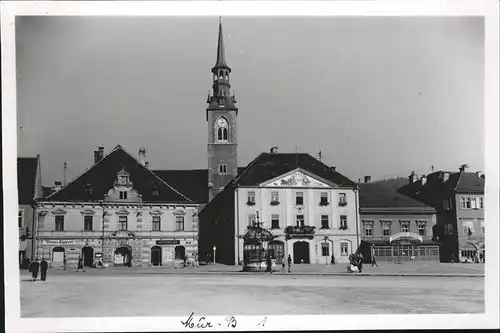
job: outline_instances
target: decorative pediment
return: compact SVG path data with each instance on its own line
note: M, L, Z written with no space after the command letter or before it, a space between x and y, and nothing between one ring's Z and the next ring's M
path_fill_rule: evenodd
M58 208L58 209L53 210L52 213L54 215L64 215L68 212L66 210Z
M117 173L113 188L110 189L106 195L105 193L104 200L107 201L119 201L138 202L142 202L142 196L133 188L133 184L130 178L130 174L123 169Z
M132 187L133 185L131 181L130 180L130 174L126 171L123 168L122 170L118 172L116 178L115 182L115 186L124 187Z
M159 216L163 214L163 211L159 209L154 209L148 213L151 215L154 216Z
M84 215L94 215L95 213L95 211L91 209L85 209L81 211L81 214Z
M261 187L308 187L313 188L320 187L326 188L337 187L336 185L329 182L313 175L300 169L295 170L260 184Z
M118 210L116 213L116 215L129 215L130 213L130 212L124 209L120 209L122 210Z
M41 216L46 216L48 212L47 210L42 210L38 212L38 215Z
M176 216L182 216L186 215L186 211L184 209L180 208L179 208L175 210L174 210L173 214Z

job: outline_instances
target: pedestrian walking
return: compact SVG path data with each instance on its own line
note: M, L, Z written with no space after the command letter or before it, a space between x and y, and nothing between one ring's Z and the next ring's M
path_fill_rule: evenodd
M30 265L30 271L32 274L32 281L36 281L38 275L39 267L38 259L35 259Z
M335 257L332 253L331 260L331 264L334 265L336 264Z
M291 273L291 268L292 260L290 255L289 254L287 259L288 267L288 273Z
M375 266L378 267L379 267L377 262L376 259L375 255L372 255L371 267Z
M83 267L83 259L80 257L78 257L77 272L81 270L84 272L85 272L84 268Z
M285 272L286 268L286 264L285 259L283 256L280 260L281 260L282 270L282 272Z
M46 258L42 258L42 260L40 264L41 276L41 281L46 281L46 277L48 268L48 262L44 259Z
M360 252L358 255L358 265L359 271L361 274L362 270L363 262L364 258L362 254Z
M65 270L67 270L67 259L66 255L64 255L63 262L64 271Z
M271 256L268 252L266 260L267 267L266 272L268 272L272 274L272 261Z

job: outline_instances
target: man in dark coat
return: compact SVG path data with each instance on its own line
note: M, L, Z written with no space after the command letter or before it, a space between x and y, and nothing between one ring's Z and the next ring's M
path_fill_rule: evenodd
M291 266L292 262L291 255L288 255L287 261L288 267L288 273L292 272L291 271Z
M40 264L41 276L41 281L46 281L46 276L48 268L48 262L44 259L46 258L42 258L42 260Z
M36 281L38 274L39 266L38 259L35 259L30 265L30 270L32 274L32 281Z
M266 260L267 268L266 272L268 272L272 274L272 261L271 256L268 252Z

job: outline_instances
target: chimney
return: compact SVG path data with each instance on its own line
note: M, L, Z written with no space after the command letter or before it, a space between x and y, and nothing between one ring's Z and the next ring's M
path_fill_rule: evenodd
M98 162L100 160L99 155L99 151L94 151L94 164Z
M330 167L332 171L336 172L336 166L332 166Z
M104 156L104 147L100 146L102 147L98 147L99 156L99 160L103 158Z
M149 161L146 161L145 163L145 167L149 169Z
M141 147L139 150L138 157L139 155L139 162L144 166L146 166L146 151L145 147Z
M413 184L414 183L418 180L418 176L415 173L415 171L412 171L409 177L409 184Z
M369 183L371 180L371 176L364 176L364 181L365 183Z
M480 171L476 171L475 173L479 178L483 178L484 174Z
M54 190L57 191L61 189L62 187L62 182L60 181L55 181L54 184Z
M421 184L423 187L426 183L427 181L427 179L426 175L422 175L421 178Z
M270 150L270 152L274 154L277 153L278 153L278 147L277 146L273 146Z
M469 166L466 164L464 164L460 166L459 169L460 172L465 172Z

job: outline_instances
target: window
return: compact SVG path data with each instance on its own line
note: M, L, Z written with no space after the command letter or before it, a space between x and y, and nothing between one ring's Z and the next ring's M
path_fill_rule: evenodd
M339 193L339 205L341 206L345 206L347 204L346 193Z
M467 208L466 207L466 197L462 196L460 198L460 207L463 209Z
M279 226L279 215L275 214L271 215L271 229L277 229L281 228Z
M161 217L159 216L153 216L152 219L152 231L160 231L161 229Z
M18 228L23 228L24 223L23 222L24 216L24 212L23 210L19 210L18 213Z
M84 218L84 231L92 231L93 229L93 216L89 215L85 215Z
M321 215L321 229L329 229L329 216L327 215Z
M326 192L321 192L320 195L320 206L325 206L329 204L328 199L328 193Z
M348 243L340 243L341 255L343 256L347 256L348 254Z
M471 203L471 207L469 208L476 209L478 208L478 201L476 197L470 197Z
M126 215L121 215L119 216L118 225L118 230L121 231L126 231L127 229L128 219Z
M463 233L466 236L470 236L474 235L474 225L473 221L462 221Z
M426 232L427 222L425 221L417 221L417 226L419 235L422 236L426 236Z
M255 205L255 192L251 191L250 190L247 194L247 204L250 205Z
M55 218L55 230L58 231L64 231L64 216L62 215L56 215Z
M225 164L220 164L219 167L219 174L225 175L226 173L227 175L227 165Z
M297 215L296 218L296 225L299 227L304 227L305 223L304 219L304 215Z
M272 192L271 195L271 205L275 205L279 204L279 196L278 192Z
M119 197L121 198L119 199L127 199L127 192L125 191L120 191Z
M339 229L344 230L348 229L347 228L347 216L345 215L340 215L340 225Z
M303 205L304 203L303 196L303 192L297 192L296 195L296 205Z
M329 244L325 242L323 243L321 243L321 250L322 256L329 256Z
M254 214L249 214L248 217L248 224L249 226L253 226L255 223L256 219L256 215Z
M226 119L224 118L219 118L217 121L217 140L220 141L227 141L228 139L228 124ZM221 100L218 100L223 103L221 98Z
M390 222L384 222L382 225L382 232L383 236L388 237L391 235L391 226Z
M365 236L373 236L373 223L371 222L365 222L364 225Z
M479 207L480 209L484 209L484 201L483 197L479 197Z
M407 221L402 221L401 224L401 232L409 232L409 224L411 224Z
M470 197L466 197L466 208L468 209L472 208L472 198Z
M176 231L184 231L184 216L176 216Z

